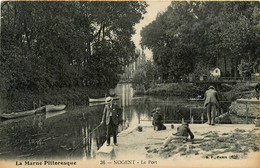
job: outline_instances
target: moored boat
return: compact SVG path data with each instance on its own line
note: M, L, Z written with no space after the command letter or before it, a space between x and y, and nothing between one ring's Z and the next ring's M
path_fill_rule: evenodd
M65 109L66 107L66 105L46 105L46 112L55 111L60 111Z
M2 118L9 119L15 118L28 116L33 115L37 113L40 113L44 111L45 107L46 106L44 106L37 108L37 109L25 111L17 112L7 113L3 113L1 116Z
M58 111L52 112L54 111L50 112L46 112L46 119L60 115L66 113L66 111L64 110L60 110L62 111Z
M95 98L89 98L89 103L104 103L106 98L106 97L102 98L98 98L94 99ZM118 100L121 98L117 97L113 97L113 100Z
M9 119L14 118L23 117L35 114L36 110L30 110L28 111L18 112L14 112L7 114L9 113L4 113L0 116L7 119Z
M95 102L93 103L89 103L89 104L90 107L95 106L99 106L107 104L104 102Z

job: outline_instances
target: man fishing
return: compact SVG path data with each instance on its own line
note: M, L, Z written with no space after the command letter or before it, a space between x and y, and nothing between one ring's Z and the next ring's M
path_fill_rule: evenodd
M117 105L113 103L113 98L111 97L107 97L105 101L106 103L106 104L104 108L101 124L103 124L105 122L107 127L106 131L107 137L107 146L111 145L110 144L110 137L113 136L113 142L117 147L117 129L119 121L119 116L121 116L121 111Z

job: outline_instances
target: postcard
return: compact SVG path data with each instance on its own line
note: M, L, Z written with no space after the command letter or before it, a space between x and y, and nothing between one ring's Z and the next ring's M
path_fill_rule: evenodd
M215 167L232 168L259 167L260 145L260 102L259 98L260 82L260 49L259 45L260 29L260 7L258 1L1 1L1 8L0 103L0 166L14 168L53 167L57 168L120 167L142 167L188 168Z

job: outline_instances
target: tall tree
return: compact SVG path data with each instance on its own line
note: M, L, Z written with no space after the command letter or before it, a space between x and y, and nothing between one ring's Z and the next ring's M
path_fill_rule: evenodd
M251 60L255 60L259 52L259 46L255 45L259 42L259 37L255 36L258 34L259 30L256 25L259 23L259 3L255 2L172 2L167 11L157 16L156 20L144 28L141 33L142 38L141 42L143 46L147 47L153 51L153 57L155 62L160 68L161 76L165 79L171 78L171 76L178 78L182 75L192 72L199 65L206 65L208 70L211 67L220 67L224 76L237 76L237 67L241 59Z
M67 87L81 87L83 86L101 88L109 88L114 87L119 80L119 76L123 71L123 67L136 57L134 53L135 47L131 39L135 31L133 26L141 20L147 6L146 2L92 2L88 1L62 2L8 2L3 3L1 9L1 56L0 60L1 74L5 82L1 84L1 89L8 95L12 95L11 93L16 90L24 90L36 94L40 94L51 89Z

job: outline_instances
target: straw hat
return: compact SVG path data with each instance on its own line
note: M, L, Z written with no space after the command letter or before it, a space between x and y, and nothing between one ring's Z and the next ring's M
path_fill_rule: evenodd
M111 103L109 102L113 101L113 98L109 96L109 98L108 96L105 100L106 103Z
M211 87L210 85L208 89L215 89L215 87L211 85Z

